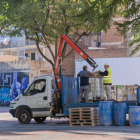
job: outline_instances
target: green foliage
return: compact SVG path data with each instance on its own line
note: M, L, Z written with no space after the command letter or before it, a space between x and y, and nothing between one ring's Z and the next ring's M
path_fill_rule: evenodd
M122 15L120 16L125 17L125 22L123 23L119 23L114 21L114 24L117 25L117 29L118 31L117 35L123 35L126 33L127 33L130 40L129 45L130 47L134 47L133 48L131 55L133 55L138 51L140 50L140 9L140 1L136 0L83 0L83 4L84 2L85 4L84 10L78 15L79 18L80 16L82 20L86 19L88 22L93 23L97 25L95 28L96 31L99 32L103 30L106 31L110 28L112 20L115 14ZM92 17L94 18L91 18Z
M41 43L48 47L53 59L53 62L43 55L47 61L51 63L54 68L55 62L55 58L50 46L50 44L54 44L56 36L60 37L63 34L72 34L73 39L77 42L83 35L87 35L93 32L98 34L102 30L107 30L110 26L110 22L111 18L110 17L113 16L113 12L109 14L110 9L108 7L106 14L104 9L109 3L109 1L99 0L44 0L0 0L0 27L2 27L0 31L1 36L7 35L14 36L22 36L24 32L27 39L36 41L37 47L39 50L39 43ZM71 52L66 55L67 57ZM108 20L109 17L109 21Z
M10 22L14 28L13 27L14 30L5 31L5 34L12 36L18 35L19 36L21 35L21 31L25 30L25 28L28 32L28 35L30 35L34 36L36 32L42 35L42 31L44 27L44 33L46 38L48 42L52 44L54 41L56 36L61 36L62 34L75 33L79 34L80 35L84 32L88 30L88 32L94 32L94 28L93 24L87 23L88 22L81 17L77 17L76 15L82 12L84 8L84 4L83 1L71 0L19 0L21 1L13 0L1 0L0 2L0 6L1 12L0 10L0 15L2 15L2 20L0 17L0 26L4 19L3 17L7 18ZM6 21L5 25L9 25L10 24ZM47 16L47 21L46 19Z
M91 23L94 23L95 25L95 31L97 32L101 32L102 30L107 31L107 29L110 29L111 24L113 16L114 18L117 11L118 11L118 7L122 4L122 0L86 0L88 1L83 0L83 2L85 6L83 10L78 16L79 17L81 17L81 19L86 20Z
M60 37L63 34L73 34L73 39L77 42L82 35L87 35L93 32L98 33L102 31L106 31L110 28L112 20L116 13L124 17L134 18L130 21L126 21L123 23L119 23L115 22L118 27L119 35L122 35L129 31L129 36L131 39L130 43L130 47L137 43L138 44L140 40L140 18L139 14L140 2L136 3L135 0L18 0L20 1L14 0L0 0L0 35L2 36L6 35L15 36L22 36L23 31L28 39L34 40L43 44L48 47L51 54L55 61L54 55L51 50L50 45L55 42L55 37L58 36ZM140 46L139 45L132 51L132 55L139 50ZM129 8L127 9L124 8L129 6Z
M140 7L140 1L137 1L137 2L134 0L129 0L129 3L128 1L127 6L128 8L122 10L122 13L121 11L120 15L128 18L131 20L127 20L123 23L114 23L119 26L117 28L119 32L119 35L123 35L123 34L127 33L130 40L129 45L129 47L132 47L131 57L133 55L140 50L140 9L139 11Z

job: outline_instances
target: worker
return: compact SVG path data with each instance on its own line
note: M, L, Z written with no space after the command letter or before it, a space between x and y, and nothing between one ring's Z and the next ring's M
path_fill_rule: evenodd
M88 68L85 64L85 66L83 66L83 70L78 73L77 76L80 77L80 89L78 99L78 103L80 103L82 99L83 91L84 93L85 101L87 104L88 100L88 96L90 92L89 79L89 77L93 75L94 73L93 71L93 73L89 71L88 72Z
M97 71L94 73L98 73L103 76L104 76L104 80L105 90L107 98L107 100L110 100L111 98L111 92L112 78L112 72L110 68L109 69L109 64L107 63L105 64L104 65L105 71L103 72Z

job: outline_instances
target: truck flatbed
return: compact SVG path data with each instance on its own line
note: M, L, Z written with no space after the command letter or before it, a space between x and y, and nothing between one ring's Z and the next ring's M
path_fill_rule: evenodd
M80 108L93 107L98 107L99 106L99 102L94 102L92 103L75 103L64 106L63 111L64 111L64 115L69 115L69 108ZM129 110L129 106L137 106L137 103L134 101L121 101L118 103L126 103L127 112L127 114ZM113 101L113 104L117 103Z

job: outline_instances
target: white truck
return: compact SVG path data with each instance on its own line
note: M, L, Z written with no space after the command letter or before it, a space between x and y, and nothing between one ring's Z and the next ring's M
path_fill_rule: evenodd
M36 122L40 123L44 122L46 119L46 117L50 116L50 105L49 103L53 101L54 97L54 90L58 89L56 87L56 86L54 77L50 76L41 76L43 77L38 77L34 79L30 85L29 85L25 91L23 89L23 93L17 97L11 102L9 111L12 115L14 117L18 118L18 121L23 124L26 124L30 122L33 117Z

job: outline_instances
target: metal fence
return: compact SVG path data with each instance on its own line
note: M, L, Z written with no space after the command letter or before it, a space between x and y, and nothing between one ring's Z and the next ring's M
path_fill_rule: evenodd
M137 103L140 103L140 86L138 86L137 91Z
M77 82L78 82L77 78L65 77L62 75L61 74L61 79L62 93L62 104L63 106L73 103L77 103L78 97L78 86Z

